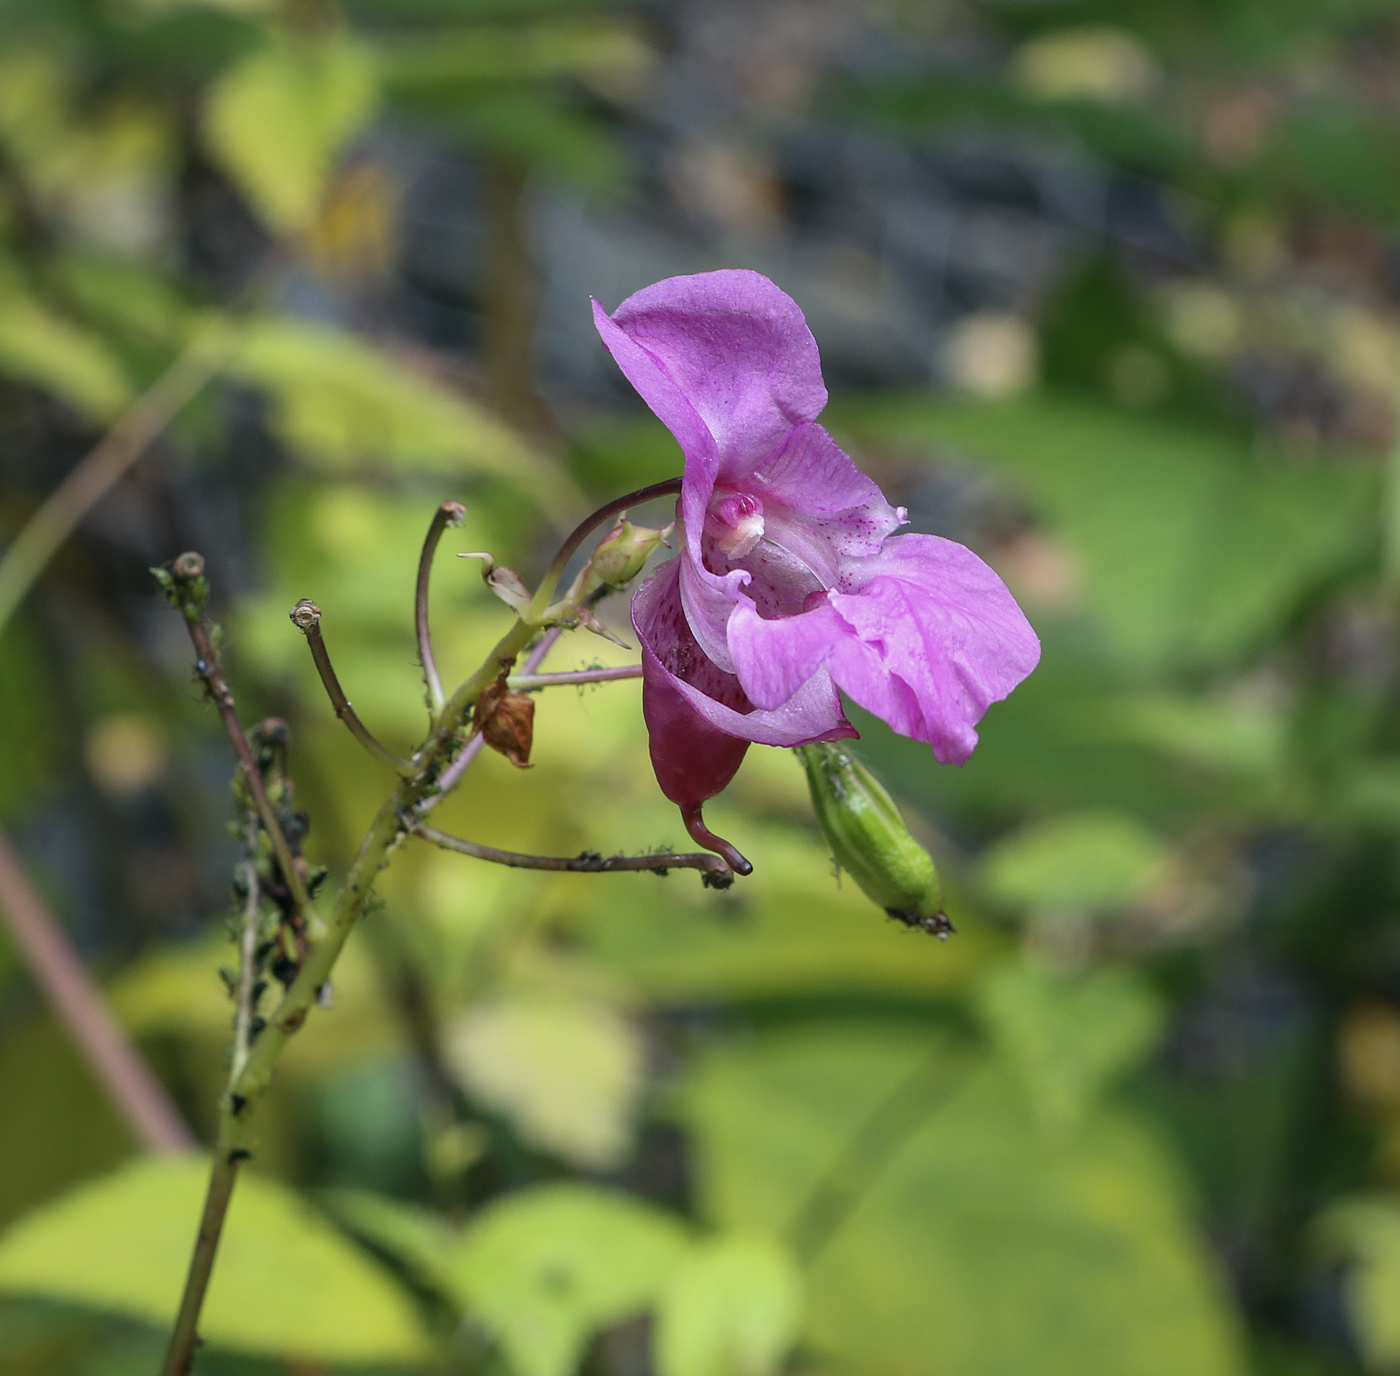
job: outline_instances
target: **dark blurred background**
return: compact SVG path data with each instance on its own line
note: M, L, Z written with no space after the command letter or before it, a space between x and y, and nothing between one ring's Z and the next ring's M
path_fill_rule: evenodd
M416 553L439 501L468 506L439 563L433 612L448 674L469 672L507 617L455 550L488 550L530 578L590 506L678 472L680 456L596 340L589 312L666 276L741 265L769 274L807 313L833 397L825 423L921 529L967 542L1002 573L1044 640L1041 669L984 723L980 749L960 771L859 715L863 750L942 865L959 934L945 945L899 929L831 871L794 759L756 748L713 818L755 861L755 877L718 896L688 876L534 876L410 845L267 1101L257 1169L310 1200L320 1252L276 1232L301 1207L270 1193L210 1322L199 1372L512 1371L515 1376L770 1376L778 1369L857 1376L1311 1376L1400 1369L1400 333L1400 6L1385 0L699 0L634 5L543 0L0 0L0 551L134 400L203 348L211 376L56 553L0 632L0 823L192 1129L211 1134L232 1016L216 969L231 962L232 760L148 568L192 547L205 553L243 718L285 717L310 857L339 873L391 780L335 722L286 609L315 597L346 689L374 731L409 750L427 726L411 628ZM104 1376L151 1371L194 1221L194 1195L153 1192L118 1223L64 1202L139 1150L0 933L0 1224L0 1372ZM681 826L651 781L634 682L541 696L533 772L486 757L442 814L448 829L492 845L559 854L679 843ZM567 1301L509 1290L472 1219L568 1181L632 1199L654 1229L763 1241L807 1296L800 1324L779 1282L714 1288L691 1332L645 1284ZM629 652L579 633L556 649L550 668L629 663ZM531 1245L569 1249L568 1221L547 1216ZM587 1228L579 1245L611 1266L611 1234Z

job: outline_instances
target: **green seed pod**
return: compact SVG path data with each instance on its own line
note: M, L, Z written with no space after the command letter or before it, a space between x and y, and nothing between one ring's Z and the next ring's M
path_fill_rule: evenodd
M640 573L649 555L663 543L671 527L660 530L634 525L622 517L595 549L591 562L592 574L598 583L613 588L623 587Z
M866 895L896 920L944 938L954 930L943 911L941 887L934 863L928 852L914 839L889 793L867 768L840 743L821 743L797 748L807 773L815 813L837 864L851 876Z

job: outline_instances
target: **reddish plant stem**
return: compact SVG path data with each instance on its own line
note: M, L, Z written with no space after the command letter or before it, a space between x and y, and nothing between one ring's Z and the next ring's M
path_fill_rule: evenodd
M289 614L291 620L305 635L319 676L336 714L356 739L371 753L403 775L413 774L413 766L396 755L374 737L355 712L340 683L329 656L320 627L322 612L318 605L309 599L302 599L294 606Z
M171 1154L194 1150L199 1145L160 1085L111 1012L69 940L38 894L5 836L0 831L0 908L16 946L95 1076L143 1148L154 1153Z
M186 583L203 577L203 557L193 552L180 555L171 566L177 580L177 600L197 657L195 669L217 711L242 770L248 788L297 911L310 923L315 916L302 874L271 803L251 748L237 715L235 699L220 669L207 624L186 593L178 589L180 580Z
M643 675L642 665L625 666L538 674L525 672L507 677L507 686L514 691L531 692L549 687L579 685L635 679Z
M423 823L411 827L412 833L441 847L462 854L511 867L565 872L592 873L663 871L671 869L697 869L708 878L725 884L732 879L732 869L719 855L707 853L667 853L637 856L616 855L605 857L596 853L585 852L575 857L554 857L511 852L468 841L442 832Z

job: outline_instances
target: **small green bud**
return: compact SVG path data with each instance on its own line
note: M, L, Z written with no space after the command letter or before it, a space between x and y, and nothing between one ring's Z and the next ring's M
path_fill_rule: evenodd
M664 542L672 527L659 530L634 525L623 517L619 519L611 531L597 546L589 563L596 583L613 588L622 588L640 573L648 557Z
M805 767L816 817L838 865L852 876L865 895L899 921L944 938L954 930L942 909L942 892L935 865L929 853L914 839L889 793L865 766L840 743L821 743L796 749Z

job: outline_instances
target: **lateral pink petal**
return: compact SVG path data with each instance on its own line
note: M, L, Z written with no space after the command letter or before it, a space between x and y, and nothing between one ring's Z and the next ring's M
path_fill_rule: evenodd
M1039 641L999 576L972 552L953 542L915 533L889 539L882 554L861 562L862 572L872 575L858 593L833 593L830 602L851 633L833 651L828 661L835 678L859 703L887 719L896 730L929 743L940 762L963 764L977 742L975 726L991 703L1005 697L1034 668L1039 658ZM875 665L882 666L887 680L882 687Z
M832 645L848 632L828 603L794 616L764 620L751 604L741 603L731 617L728 628L729 644L738 680L749 699L762 709L775 709L790 700L825 663Z

